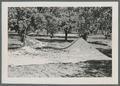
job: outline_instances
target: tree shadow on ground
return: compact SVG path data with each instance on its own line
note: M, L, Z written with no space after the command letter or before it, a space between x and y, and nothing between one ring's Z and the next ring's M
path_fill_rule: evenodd
M75 63L70 62L66 63L53 63L41 64L37 64L21 65L8 65L9 77L30 77L28 76L33 77L49 77L54 74L56 74L53 76L58 77L62 77L66 78L71 77L69 78L80 77L111 77L112 75L112 61L110 60L91 60L87 61L82 61ZM28 70L29 68L29 72Z
M51 37L48 35L41 35L33 34L29 34L29 36L34 37ZM65 38L64 34L63 36L61 35L62 36L55 35L54 38ZM68 36L68 38L78 38L78 36Z
M35 38L38 40L44 42L57 42L62 43L60 42L64 42L66 41L63 39L49 39L39 38L41 39ZM74 41L70 39L65 42L71 42Z
M111 77L112 75L112 61L110 60L87 60L89 61L79 62L74 64L72 63L68 63L64 64L64 66L69 65L73 66L74 68L74 66L78 68L75 70L76 72L72 74L66 74L63 76L61 77ZM67 67L66 69L68 69Z
M49 49L58 50L62 50L62 48L54 47L48 46L45 46L41 47L34 48L39 50L40 48L41 50L44 49Z
M9 45L8 46L8 50L13 49L19 49L23 46L19 44L11 44Z
M92 42L88 42L88 43L101 45L107 46L107 44L102 43L99 41L96 41Z
M91 75L89 76L97 77L104 76L111 77L112 75L112 60L97 60L99 61L95 60L88 60L90 61L86 61L84 62L88 65L85 66L87 66L85 70L85 73Z
M95 48L97 49L104 54L111 58L112 58L112 49L107 49L99 48Z
M62 77L111 77L112 75L112 61L110 60L89 60L87 61L75 63L76 67L78 66L78 69L76 70L77 72L72 74L72 75L67 74L64 76Z

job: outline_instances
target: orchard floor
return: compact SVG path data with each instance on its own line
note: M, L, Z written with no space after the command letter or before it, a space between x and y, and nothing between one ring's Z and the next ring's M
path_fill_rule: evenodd
M110 40L104 41L104 39L100 40L97 39L97 42L92 36L88 38L88 43L82 39L80 37L79 39L75 38L69 38L69 40L68 42L61 41L62 39L63 38L58 38L61 40L53 41L54 39L47 41L45 39L38 37L34 37L35 38L39 40L34 41L32 36L32 38L27 40L29 44L26 46L21 48L20 45L21 44L18 40L18 38L17 37L15 42L15 36L13 37L9 37L9 48L10 48L8 52L9 52L8 65L8 76L11 77L111 77L112 71L112 60L110 52L104 53L104 54L100 52L103 52L99 50L100 48L104 50L107 49L111 48ZM71 45L70 46L64 49L59 49L67 46L69 45ZM74 40L72 39L76 40L72 45L72 43L70 40ZM51 46L45 48L41 48L41 46ZM32 40L33 41L35 42L33 44ZM57 48L53 49L55 47ZM15 47L10 47L13 46ZM51 47L53 47L53 48L50 48Z

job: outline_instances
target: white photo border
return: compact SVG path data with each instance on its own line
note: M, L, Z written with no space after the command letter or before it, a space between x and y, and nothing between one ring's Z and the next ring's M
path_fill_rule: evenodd
M105 2L69 2L65 1L67 2L2 2L2 79L2 83L13 84L118 84L118 2L109 2L111 1ZM76 7L112 7L112 77L96 78L88 78L84 77L80 78L9 78L8 75L8 70L7 72L8 66L7 62L8 56L8 33L7 29L8 25L8 7L39 7L37 6L46 7L67 7L71 6Z

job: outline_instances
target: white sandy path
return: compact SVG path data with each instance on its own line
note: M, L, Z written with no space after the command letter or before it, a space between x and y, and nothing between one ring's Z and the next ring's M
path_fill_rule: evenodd
M80 61L95 60L110 60L112 59L108 57L101 53L85 41L81 38L79 39L72 45L68 48L63 50L65 50L65 52L63 51L53 51L51 50L47 52L46 51L36 50L31 47L27 46L17 51L11 52L9 50L9 55L8 64L13 65L22 65L35 64L39 64L54 63L65 63L70 62L75 63ZM25 51L27 53L29 53L24 55Z

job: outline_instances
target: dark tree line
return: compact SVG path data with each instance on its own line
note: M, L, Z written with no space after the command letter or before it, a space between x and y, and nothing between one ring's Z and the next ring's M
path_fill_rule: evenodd
M112 8L110 7L10 7L8 13L8 24L9 28L8 29L14 30L20 35L22 43L23 42L25 42L25 36L32 32L36 32L37 30L42 31L42 30L46 30L46 35L48 35L52 38L54 35L56 33L61 31L62 32L65 34L65 40L67 41L68 34L71 33L75 32L78 33L79 36L84 36L86 40L86 36L89 32L89 34L97 34L99 30L100 32L101 30L101 34L103 34L107 39L108 35L112 32Z

